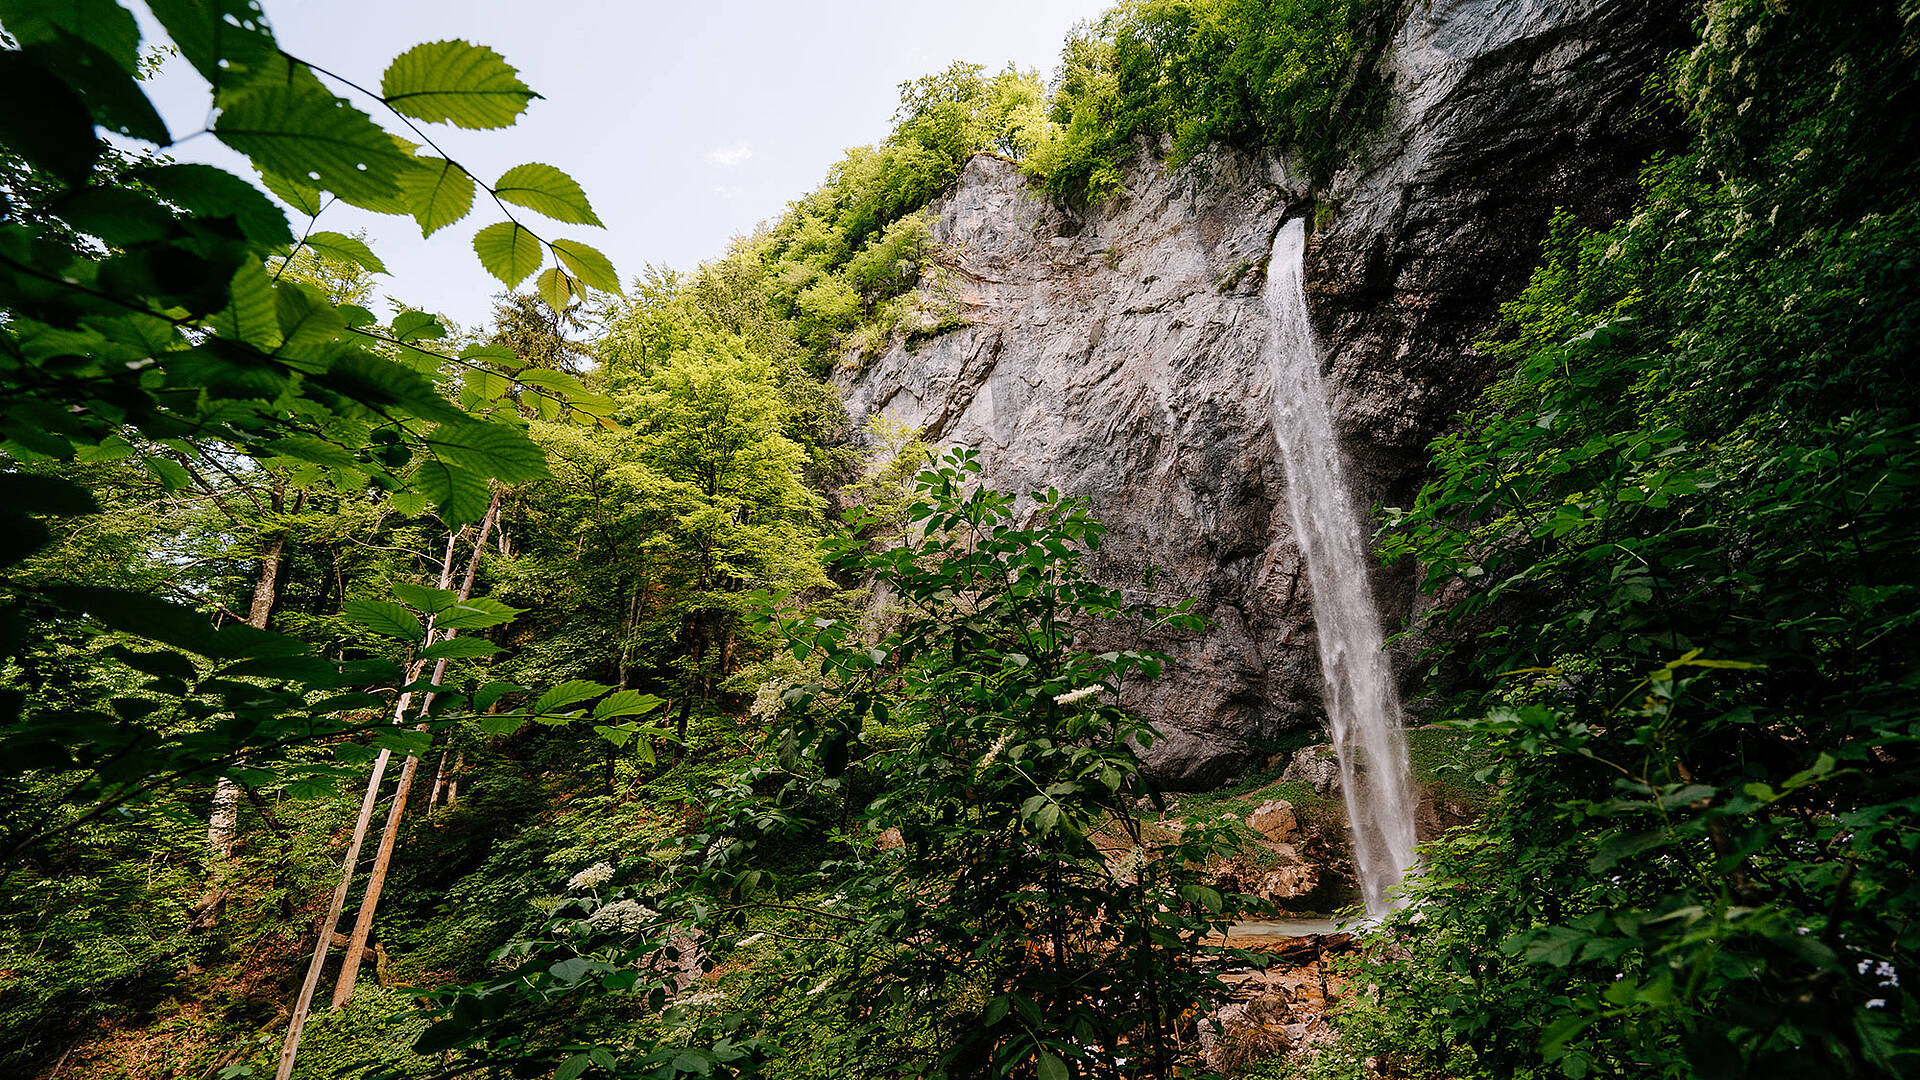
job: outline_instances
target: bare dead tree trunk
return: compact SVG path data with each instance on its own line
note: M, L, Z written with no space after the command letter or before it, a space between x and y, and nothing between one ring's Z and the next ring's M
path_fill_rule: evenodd
M641 582L635 581L621 624L621 644L618 665L618 689L624 690L629 688L629 672L633 639L637 623L641 588Z
M238 840L238 815L242 792L237 781L223 775L216 780L208 831L208 844L216 861L230 858ZM276 595L277 580L285 545L285 533L279 533L263 543L260 556L260 566L249 610L248 624L259 629L266 629ZM274 503L276 511L281 506L283 486L276 484Z
M365 790L353 835L343 860L340 880L331 898L328 911L321 924L317 942L292 1013L276 1071L276 1080L289 1080L303 1031L345 901L368 829L383 777L390 758L390 751L383 749L378 755ZM399 709L404 709L407 700L404 694Z
M447 786L449 774L449 763L451 754L449 750L443 749L439 759L434 784L431 791L428 803L428 811L432 810L438 805Z
M403 766L394 799L390 806L366 891L360 906L332 1003L337 1008L345 1004L351 996L400 829L419 759L411 754ZM481 522L458 594L461 601L470 598L480 560L500 507L502 489L495 484L489 507ZM435 695L430 690L423 695L418 711L422 729L426 729L428 713ZM432 682L437 685L443 679L448 661L443 657L435 663ZM459 631L450 629L441 640L451 639Z
M697 690L700 690L706 644L704 620L701 613L696 612L691 618L689 629L692 637L691 654L691 667L675 723L675 743L673 760L677 763L685 756L685 742L690 716ZM704 692L700 696L704 704Z
M350 843L343 859L340 880L331 898L328 911L320 924L316 946L290 1017L288 1030L276 1068L276 1080L290 1080L298 1049L330 947L333 941L365 839L391 753L383 748L376 759L365 790ZM445 589L451 582L455 535L450 533L440 575L440 586ZM393 721L396 725L402 722L409 708L412 693L404 690L396 703ZM406 671L406 683L414 682L424 664L416 660Z

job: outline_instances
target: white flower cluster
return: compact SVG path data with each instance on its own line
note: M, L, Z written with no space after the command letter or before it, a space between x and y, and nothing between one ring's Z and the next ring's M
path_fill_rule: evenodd
M615 870L610 863L604 861L595 864L577 873L570 878L567 884L569 890L597 888L611 879Z
M657 918L657 913L630 899L624 899L602 907L589 916L587 922L593 929L604 932L627 933L638 931Z
M1858 973L1864 975L1871 969L1873 975L1880 980L1879 987L1896 987L1900 986L1897 968L1889 962L1883 961L1876 962L1870 958L1860 960L1856 967Z
M978 762L974 776L978 777L1005 749L1010 743L1014 734L1013 729L1008 729L994 742Z
M1061 705L1071 705L1080 702L1104 689L1101 685L1096 684L1079 688L1062 695L1058 695L1054 700Z
M1130 850L1109 861L1107 865L1107 873L1118 884L1130 883L1149 860L1145 848L1135 844Z

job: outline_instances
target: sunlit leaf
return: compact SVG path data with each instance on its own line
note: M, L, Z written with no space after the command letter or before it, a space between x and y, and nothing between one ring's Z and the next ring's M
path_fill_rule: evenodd
M511 289L516 287L539 268L544 259L542 244L535 235L515 222L500 222L481 229L474 237L473 246L484 268Z
M447 122L470 130L511 126L532 100L539 97L519 79L517 71L494 49L457 40L418 44L393 60L382 77L381 93L387 104L402 114L426 122Z
M525 207L552 219L571 224L602 225L580 185L565 172L553 166L541 163L529 163L513 167L501 176L494 186L495 194L503 200Z

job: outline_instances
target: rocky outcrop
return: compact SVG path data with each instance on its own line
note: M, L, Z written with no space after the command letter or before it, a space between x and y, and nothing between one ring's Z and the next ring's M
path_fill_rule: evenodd
M1128 694L1166 732L1145 754L1169 782L1204 787L1230 777L1280 733L1322 722L1310 595L1288 519L1286 485L1271 439L1261 352L1267 318L1259 296L1269 244L1285 218L1312 214L1307 283L1353 480L1368 505L1404 500L1419 479L1424 447L1495 373L1471 345L1492 325L1498 303L1523 285L1550 213L1563 205L1600 219L1623 211L1652 136L1639 118L1642 85L1664 50L1674 14L1636 0L1417 0L1385 59L1397 95L1389 120L1353 166L1316 192L1283 156L1223 152L1172 174L1144 153L1127 179L1125 196L1080 214L1038 195L1010 163L978 156L928 216L945 254L922 286L959 312L963 326L923 339L900 342L843 382L854 422L880 415L922 429L932 443L980 448L989 484L1022 491L1052 487L1087 497L1111 530L1095 569L1112 583L1139 583L1149 563L1163 568L1154 599L1196 598L1209 631L1162 644L1178 661L1168 676ZM1414 604L1409 572L1382 572L1377 587L1386 620L1397 626Z

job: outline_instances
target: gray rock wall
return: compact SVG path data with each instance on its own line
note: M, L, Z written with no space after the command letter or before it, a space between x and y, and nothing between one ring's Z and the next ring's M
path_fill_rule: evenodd
M924 430L930 442L980 449L989 484L1016 491L1055 487L1088 498L1111 531L1096 566L1114 584L1138 583L1149 562L1163 568L1155 599L1196 598L1211 630L1191 639L1158 643L1177 658L1170 674L1128 696L1166 732L1146 757L1170 783L1200 787L1226 782L1282 733L1323 722L1309 591L1288 521L1286 484L1271 437L1260 352L1267 326L1260 294L1269 242L1285 218L1317 210L1308 285L1353 480L1367 506L1404 500L1418 484L1426 445L1496 373L1471 346L1530 273L1549 214L1563 205L1599 221L1623 212L1659 126L1638 118L1645 81L1684 23L1665 6L1620 0L1417 0L1387 59L1396 94L1392 115L1357 163L1316 193L1282 156L1224 152L1173 174L1143 152L1118 199L1080 214L1057 208L1005 161L978 156L929 215L945 254L923 283L959 305L966 325L915 343L899 342L842 385L855 424L877 414ZM1397 628L1415 603L1409 568L1388 568L1377 582L1386 621Z

